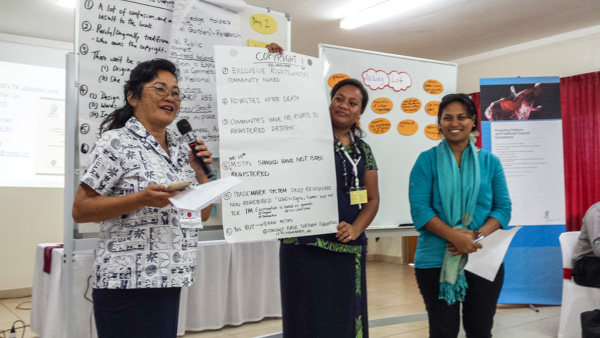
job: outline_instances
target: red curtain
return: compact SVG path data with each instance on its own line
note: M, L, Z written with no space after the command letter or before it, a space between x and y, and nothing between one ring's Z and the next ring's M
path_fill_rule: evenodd
M583 216L589 207L600 200L600 72L596 72L563 78L560 79L561 93L561 107L563 127L563 139L565 186L566 210L566 225L567 231L575 231L580 230Z
M589 207L600 200L600 72L560 78L561 96L561 107L563 130L563 141L564 163L566 212L566 231L577 231L581 229L582 218ZM470 93L479 112L480 106L480 93Z
M469 94L475 104L476 108L477 108L478 118L477 130L481 133L481 123L480 94L478 91L477 93L473 93ZM480 135L477 139L476 146L480 148L482 147L481 139Z

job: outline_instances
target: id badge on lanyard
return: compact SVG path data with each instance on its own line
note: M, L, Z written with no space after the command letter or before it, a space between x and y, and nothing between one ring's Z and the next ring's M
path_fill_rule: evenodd
M364 204L368 202L368 198L367 191L366 187L359 185L358 172L358 164L362 156L355 160L348 153L342 145L341 149L349 161L352 165L353 172L354 176L354 186L350 187L349 191L350 195L350 205L359 205ZM354 142L354 138L350 133L352 142Z
M359 187L351 187L350 190L350 203L351 205L364 204L368 202L368 199L366 187L362 186L357 186Z

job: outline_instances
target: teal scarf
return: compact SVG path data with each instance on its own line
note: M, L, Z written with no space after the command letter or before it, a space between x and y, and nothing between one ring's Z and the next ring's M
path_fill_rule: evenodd
M472 140L463 152L461 162L460 170L449 145L444 138L436 148L438 183L443 212L446 223L455 229L467 229L471 223L475 209L480 186L480 171L477 150ZM467 284L463 269L467 261L467 254L451 256L451 252L446 250L440 276L440 294L439 299L444 299L450 305L457 301L463 301L466 293Z

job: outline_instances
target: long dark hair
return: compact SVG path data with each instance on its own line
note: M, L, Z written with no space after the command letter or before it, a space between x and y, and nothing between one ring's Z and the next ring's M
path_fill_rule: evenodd
M350 85L358 88L361 93L362 97L361 108L361 116L364 112L369 99L368 97L368 93L366 89L361 82L353 78L348 78L343 80L342 80L335 84L332 89L330 93L330 98L332 99L340 88L346 85ZM355 122L350 128L353 134L358 137L364 137L364 133L360 127Z
M129 103L127 98L130 93L133 98L140 98L143 90L143 86L157 76L160 71L167 71L174 75L176 79L179 73L177 67L169 60L157 58L140 63L131 71L129 79L124 86L124 106L115 110L106 117L102 122L100 126L100 133L110 130L117 129L123 127L128 120L133 116L134 112L133 108Z

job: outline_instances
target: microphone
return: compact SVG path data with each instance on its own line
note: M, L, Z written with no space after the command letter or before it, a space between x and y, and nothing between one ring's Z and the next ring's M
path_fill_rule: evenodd
M192 151L193 156L195 160L201 167L204 172L208 178L208 179L212 180L217 177L215 173L212 169L209 164L205 163L204 160L206 157L202 156L197 158L195 148L197 145L196 139L192 132L192 127L186 119L182 119L177 122L177 127L180 133L186 138L187 138L187 142Z

